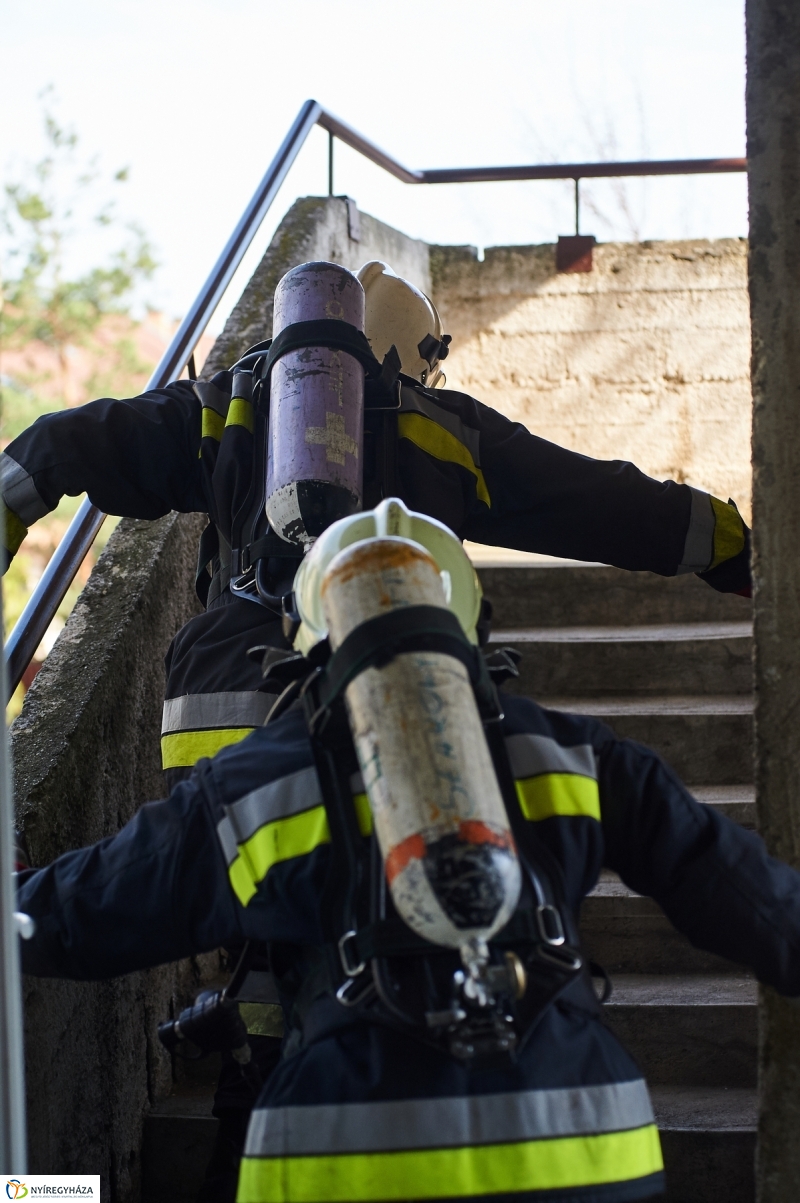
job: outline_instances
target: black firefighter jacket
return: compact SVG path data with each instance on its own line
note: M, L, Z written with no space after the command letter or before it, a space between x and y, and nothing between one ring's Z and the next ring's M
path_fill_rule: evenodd
M251 1119L240 1179L238 1203L373 1203L387 1200L468 1199L616 1203L648 1197L663 1190L661 1153L648 1092L637 1066L598 1014L560 999L546 1010L515 1063L497 1069L473 1069L401 1032L369 1021L328 998L340 1021L314 1022L313 1007L286 1042L283 1059L264 1087ZM281 943L300 963L324 942L321 897L331 854L327 821L302 712L292 711L197 767L165 800L145 805L118 835L19 876L18 907L36 920L35 936L21 945L24 971L38 975L100 980L255 937ZM635 891L652 896L694 945L749 967L759 979L788 995L800 995L800 874L768 856L760 838L696 801L653 751L617 737L597 719L545 710L530 700L505 695L503 725L520 811L563 868L567 905L575 916L605 865ZM363 839L371 837L371 815L361 784L353 779L353 803Z
M409 507L445 522L461 539L663 574L697 572L722 591L739 591L749 586L749 534L735 507L689 486L650 479L628 462L595 460L551 444L465 394L427 389L403 377L392 488ZM254 447L266 439L266 421L247 400L231 398L231 373L223 372L209 382L180 381L129 400L104 399L40 418L0 455L0 487L7 510L7 549L15 554L29 526L57 505L62 496L85 493L105 513L153 520L172 510L207 513L217 530L220 548L246 546L243 517L252 501ZM202 571L209 608L178 633L166 657L167 681L162 728L162 761L171 786L198 760L243 737L263 721L274 699L259 692L260 667L246 658L247 649L260 644L285 646L277 616L253 602L233 596L217 557L213 581ZM364 452L365 505L377 504L382 492L375 436L368 420ZM289 591L294 560L281 588Z

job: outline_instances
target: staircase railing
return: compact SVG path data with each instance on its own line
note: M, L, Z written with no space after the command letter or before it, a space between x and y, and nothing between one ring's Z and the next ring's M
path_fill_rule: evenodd
M316 100L306 100L208 277L147 384L147 389L159 388L175 380L187 366L194 375L194 350L312 128L317 124L329 132L328 168L329 194L333 196L333 147L336 138L403 182L416 185L476 182L571 179L575 182L576 234L578 221L579 181L585 178L742 172L748 167L744 158L637 161L411 170L322 107ZM6 647L10 692L15 690L107 515L84 499L10 635Z

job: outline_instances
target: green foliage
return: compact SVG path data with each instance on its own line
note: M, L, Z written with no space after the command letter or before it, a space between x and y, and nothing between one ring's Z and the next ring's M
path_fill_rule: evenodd
M0 337L6 347L15 348L37 339L62 353L67 346L85 344L105 315L128 312L133 293L139 283L151 277L157 265L146 236L135 223L120 224L116 214L116 201L104 199L108 187L116 188L128 179L128 168L121 168L104 179L95 157L83 165L78 158L78 134L60 125L46 107L42 118L48 149L44 157L26 169L25 178L5 185L5 202L0 212L0 235L3 241L2 309L0 313ZM101 231L124 231L124 242L109 249L102 265L76 275L67 272L67 252L75 241L76 225L84 230L89 222ZM98 192L105 194L101 204L96 199Z

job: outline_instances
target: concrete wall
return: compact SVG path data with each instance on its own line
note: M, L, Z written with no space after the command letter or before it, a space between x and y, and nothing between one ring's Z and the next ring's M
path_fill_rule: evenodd
M162 797L159 743L164 653L174 633L199 607L192 589L196 542L202 523L197 517L172 514L156 522L123 521L112 536L61 635L34 682L11 732L18 822L26 838L34 864L44 864L65 851L115 833L145 799ZM100 1172L104 1197L131 1203L139 1198L139 1161L143 1116L151 1101L170 1090L171 1065L156 1039L156 1027L200 980L203 967L186 962L107 983L76 983L24 978L29 1164L31 1172ZM207 970L217 958L204 958Z
M556 274L553 246L487 248L483 263L469 247L431 247L432 293L454 345L445 367L449 386L471 393L546 438L594 457L631 459L652 476L689 482L736 501L744 512L750 513L750 439L749 326L746 243L737 239L604 244L595 248L592 273Z
M800 187L800 8L795 0L747 0L747 143L750 225L750 290L753 335L754 595L755 691L755 773L758 826L770 852L800 870L800 650L800 475L797 470L800 441L800 223L797 216ZM756 1179L758 1203L795 1203L800 1193L800 1006L762 986L759 1022L759 1111Z

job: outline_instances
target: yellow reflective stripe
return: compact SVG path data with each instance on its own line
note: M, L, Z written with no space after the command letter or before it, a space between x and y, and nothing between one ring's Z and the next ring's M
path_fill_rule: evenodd
M5 547L11 556L15 555L27 534L28 529L17 515L11 509L5 508L5 528L4 537Z
M490 497L482 471L475 463L470 451L451 433L435 422L417 413L401 413L398 418L398 430L399 436L407 439L440 461L457 463L476 476L476 491L478 499L491 506Z
M715 518L713 542L713 558L709 570L739 554L743 550L745 542L744 523L735 507L711 495L710 499Z
M228 411L225 426L244 426L252 435L254 428L254 422L252 402L244 398L232 398Z
M206 407L202 408L201 429L201 438L205 438L209 437L217 441L221 441L225 426L225 419L213 409Z
M251 727L216 729L196 731L187 731L161 736L162 768L192 767L202 757L212 757L224 747L238 742L251 733L255 728Z
M229 881L242 906L247 906L260 884L275 865L289 859L309 854L322 845L330 842L330 832L324 806L317 806L306 811L267 823L243 843L238 845L239 854L229 867ZM372 832L372 817L366 793L360 793L353 798L359 830L364 837Z
M362 836L369 836L372 832L372 817L367 793L364 792L354 795L353 799L358 825Z
M594 779L581 775L565 773L551 773L515 781L520 808L526 819L537 821L556 816L572 817L577 816L593 818L599 822L601 818L598 783Z
M509 1144L368 1154L363 1153L300 1157L242 1158L236 1203L371 1203L412 1199L463 1198L597 1186L645 1178L664 1169L656 1125L648 1125L641 1128L604 1134L542 1139Z

